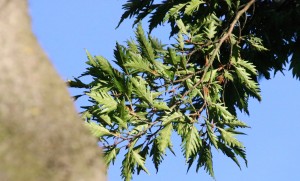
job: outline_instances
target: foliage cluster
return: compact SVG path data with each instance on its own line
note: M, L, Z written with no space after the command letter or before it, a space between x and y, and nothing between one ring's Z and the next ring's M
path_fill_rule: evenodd
M282 71L285 65L289 61L288 57L292 55L290 66L295 77L300 78L299 61L299 28L299 5L298 1L292 1L287 5L279 4L272 1L234 1L230 0L222 1L214 0L210 1L198 0L167 0L155 4L153 0L129 0L124 6L125 11L121 19L120 24L125 18L135 17L136 31L136 40L128 40L124 46L117 43L114 51L116 68L102 56L91 56L87 51L88 59L88 69L80 76L92 76L92 81L84 84L79 78L69 81L70 87L83 88L92 105L82 107L85 111L81 114L87 125L100 141L104 150L107 166L114 162L121 149L126 150L122 165L122 177L127 181L132 180L132 174L142 170L148 172L144 162L150 157L157 171L168 149L173 153L171 135L175 133L179 135L182 141L181 148L189 168L195 163L197 172L202 166L212 177L213 173L212 149L220 150L240 167L239 156L247 163L244 145L235 136L243 133L240 128L248 128L246 124L237 118L237 110L249 114L248 103L250 96L261 101L258 79L259 74L270 79L270 70ZM168 46L163 44L150 34L146 35L139 22L150 14L149 31L163 23L170 23L172 30L170 36L176 37L176 43ZM294 14L296 18L287 18ZM281 27L274 30L269 27ZM280 12L282 17L278 18Z

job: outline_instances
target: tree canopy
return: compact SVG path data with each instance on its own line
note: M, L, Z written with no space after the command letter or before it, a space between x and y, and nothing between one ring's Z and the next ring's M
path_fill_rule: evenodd
M240 166L238 156L247 164L246 154L244 145L237 139L235 135L243 135L243 128L249 127L236 116L238 111L249 114L248 105L250 97L261 101L259 82L259 77L271 78L271 73L282 72L287 65L296 79L300 78L299 22L300 6L299 1L246 1L242 1L165 0L157 3L152 0L129 0L123 6L125 12L121 18L120 23L127 18L134 18L136 38L127 41L125 46L117 43L114 52L115 58L114 65L102 56L92 56L87 51L88 65L87 71L79 77L69 81L70 86L85 89L84 94L76 96L87 95L91 104L83 107L82 116L93 133L100 141L105 153L105 160L107 165L113 164L121 149L126 151L122 164L121 174L124 180L131 180L133 173L143 171L148 172L144 162L150 157L157 171L168 149L173 153L171 135L175 133L181 137L182 152L186 159L188 170L195 163L197 172L201 166L214 178L212 149L219 150ZM169 24L171 28L170 37L176 39L176 43L168 45L151 35L151 30L162 24ZM145 33L140 23L145 17L149 17L149 33ZM92 76L92 81L85 83L80 80L82 76Z

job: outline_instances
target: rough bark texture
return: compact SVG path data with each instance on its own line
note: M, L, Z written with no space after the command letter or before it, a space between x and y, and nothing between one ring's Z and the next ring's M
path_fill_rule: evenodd
M30 21L27 10L28 5L26 0L0 0L0 114L0 181L103 181L105 177L105 169L101 161L101 154L96 142L89 134L78 117L65 85L54 70L47 58L38 44L31 30Z

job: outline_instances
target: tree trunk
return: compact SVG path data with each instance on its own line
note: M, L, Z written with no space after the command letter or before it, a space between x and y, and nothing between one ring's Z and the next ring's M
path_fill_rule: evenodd
M84 127L82 122L78 117L68 93L65 83L61 80L38 44L36 39L32 33L31 28L30 19L28 15L28 4L26 0L0 0L0 114L0 181L7 181L105 181L105 168L101 160L101 151L97 146L97 142L92 138Z

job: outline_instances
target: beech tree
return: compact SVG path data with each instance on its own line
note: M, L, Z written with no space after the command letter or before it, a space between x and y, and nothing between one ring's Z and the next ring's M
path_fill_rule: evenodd
M31 30L30 20L27 9L28 5L27 0L0 0L0 40L1 44L0 55L1 59L0 76L0 181L7 181L105 181L105 177L106 169L101 160L101 150L97 146L97 141L93 139L79 118L66 88L66 84L62 81L54 70L48 59L38 44Z
M121 18L120 23L129 18L134 18L136 39L127 41L125 45L117 43L114 52L114 65L102 56L93 56L87 51L87 70L79 77L69 81L71 87L84 89L83 94L74 97L88 96L91 105L83 105L82 117L94 135L98 138L105 153L104 158L107 165L114 163L122 148L126 152L122 163L121 174L125 181L132 180L132 173L148 172L144 162L150 158L158 171L167 149L173 153L171 135L178 134L181 138L182 153L186 159L188 170L194 163L197 171L202 167L214 178L212 149L219 150L236 163L240 168L239 157L247 164L246 154L244 145L237 139L235 135L243 135L243 129L249 127L236 116L238 111L249 114L248 103L251 97L261 102L259 77L270 79L270 72L281 72L288 63L295 79L300 79L300 41L299 37L300 29L300 2L296 0L287 1L259 0L226 0L222 1L216 0L207 1L203 0L166 0L159 2L151 0L129 0L123 6L125 12ZM169 24L171 28L170 38L176 38L176 44L163 43L151 35L151 30L162 24ZM145 33L140 23L145 17L149 17L149 33ZM80 79L84 76L92 77L91 82L84 82Z

